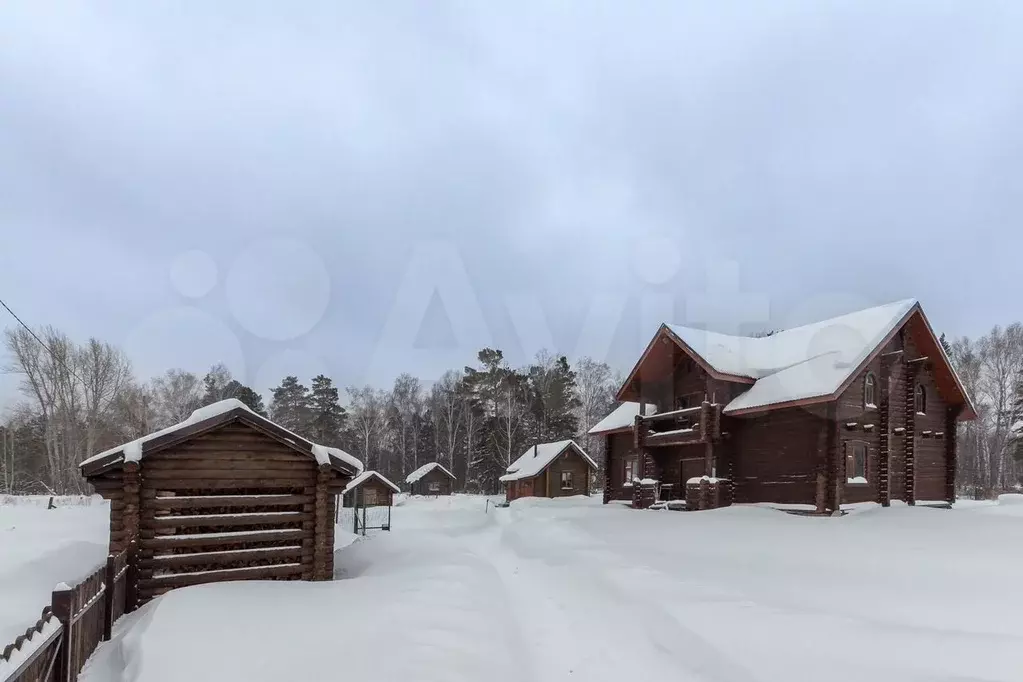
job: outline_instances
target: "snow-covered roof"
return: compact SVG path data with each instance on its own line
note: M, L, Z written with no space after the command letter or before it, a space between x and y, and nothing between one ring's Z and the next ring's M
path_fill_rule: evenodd
M418 481L431 471L435 469L439 469L452 479L455 479L455 476L438 462L431 462L422 466L421 466L412 472L406 477L405 482L411 484Z
M508 473L500 477L500 481L505 482L534 477L540 473L568 448L573 447L593 469L597 467L593 459L580 447L572 439L553 442L538 444L529 448L506 469Z
M378 472L373 470L368 470L363 472L354 478L347 484L342 492L342 495L347 493L351 490L356 488L370 478L375 478L379 480L396 493L400 493L400 488Z
M92 456L81 462L78 466L84 466L118 454L123 455L115 461L136 462L141 460L144 454L143 449L144 444L194 425L216 418L236 410L245 412L252 420L269 425L289 435L288 439L297 447L308 449L319 465L332 464L336 459L360 473L363 469L362 461L339 448L323 446L312 442L290 431L255 412L238 399L229 398L197 409L186 419L176 424L143 436L127 443L109 449Z
M669 331L693 351L716 372L727 375L756 379L749 389L732 400L723 410L727 413L758 407L833 394L907 316L917 304L916 300L908 299L785 330L762 338L734 336L674 325L665 325Z
M629 428L634 425L635 417L640 414L640 402L624 401L609 414L592 427L587 434L599 434ZM654 414L658 411L655 404L646 403L646 415Z

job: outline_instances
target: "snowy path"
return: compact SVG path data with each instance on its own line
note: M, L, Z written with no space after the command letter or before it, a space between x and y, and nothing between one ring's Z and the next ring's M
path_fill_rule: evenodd
M644 677L697 682L746 682L754 678L740 666L731 662L709 642L664 611L657 602L626 591L599 571L593 570L595 555L579 555L580 562L574 564L530 556L528 551L522 551L522 540L516 528L504 526L483 539L484 554L497 570L514 607L514 614L530 646L525 655L532 659L533 681L550 682L572 679L597 680L626 680L641 671ZM637 579L643 571L635 571Z
M234 583L176 590L127 619L119 639L99 651L81 682L164 682L210 678L255 682L296 678L309 682L345 678L450 682L621 682L640 678L689 682L862 682L1016 682L1023 643L1023 596L1012 589L1023 561L1023 506L955 510L893 509L836 519L809 519L761 509L741 508L696 514L642 512L602 506L589 500L517 503L506 509L488 509L483 498L456 496L449 499L415 500L394 509L394 529L339 551L340 579L332 583Z

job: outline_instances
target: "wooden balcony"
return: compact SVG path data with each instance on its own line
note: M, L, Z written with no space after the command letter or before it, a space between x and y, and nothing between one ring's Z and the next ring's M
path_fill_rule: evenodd
M705 443L720 439L721 405L708 402L704 402L699 406L647 416L637 415L634 430L636 448L683 445Z

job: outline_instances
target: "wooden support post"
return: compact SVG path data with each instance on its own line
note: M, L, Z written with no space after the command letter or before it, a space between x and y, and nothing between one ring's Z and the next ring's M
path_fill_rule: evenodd
M949 406L946 413L945 434L945 452L946 478L945 493L946 499L951 506L956 500L957 454L958 450L957 437L957 419L963 407L959 406Z
M116 572L114 555L110 554L107 558L104 575L104 580L106 587L104 594L103 632L102 641L109 641L112 634L112 630L114 607L115 584Z
M916 390L916 380L917 370L920 365L918 361L910 361L905 364L905 426L904 445L905 467L905 492L904 499L908 505L915 505L916 500L915 487L915 436L916 408L915 404Z
M825 506L827 511L837 512L841 509L842 487L844 476L844 471L842 459L840 427L837 417L837 403L831 401L827 408L826 468L827 493Z
M604 480L603 503L607 504L611 501L612 487L612 446L613 438L611 434L606 434L604 438L605 443L604 452Z
M312 580L330 580L333 576L328 574L329 560L333 550L333 525L328 507L328 488L331 476L330 465L324 464L317 469L314 505L314 534Z
M895 356L881 358L879 410L878 490L878 502L885 507L890 506L891 497L890 484L890 458L891 406L890 396L891 382L891 367L890 363Z
M125 462L122 466L123 493L124 507L123 514L128 570L126 575L125 600L125 613L133 611L138 607L139 595L138 585L139 581L139 549L141 506L141 494L142 482L141 467L139 462Z
M76 625L73 621L74 610L73 589L53 590L51 597L51 609L53 614L61 623L63 632L57 655L54 680L58 682L73 682L77 677L77 671L72 671L72 654L74 648Z

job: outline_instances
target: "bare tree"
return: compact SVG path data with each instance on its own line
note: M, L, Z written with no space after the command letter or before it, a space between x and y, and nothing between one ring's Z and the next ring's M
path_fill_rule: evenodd
M402 473L407 473L418 466L418 445L423 407L421 384L417 378L407 373L402 373L396 379L390 395L390 417L393 440L401 459L400 466Z
M981 338L978 343L980 363L979 394L986 407L985 415L986 438L983 444L987 455L988 486L993 489L1005 487L1007 482L1005 475L1011 466L1008 447L1013 425L1018 419L1015 397L1018 379L1023 373L1023 325L1015 323L1003 329L996 325L987 336Z
M381 392L369 386L358 388L350 385L346 390L350 404L348 408L350 423L361 458L365 464L367 469L371 469L375 467L374 452L374 446L384 426L386 401Z
M614 405L614 394L616 385L613 381L611 367L606 363L597 361L587 356L578 360L575 366L576 378L576 386L580 403L577 412L579 435L587 452L603 465L603 439L588 434L589 429L604 417Z
M180 369L169 369L164 376L153 379L153 408L155 419L154 427L161 428L181 422L189 416L198 406L202 396L202 383L196 374Z
M103 419L118 396L131 379L131 368L130 363L122 351L109 344L91 338L84 348L79 352L83 397L85 408L85 456L88 457L95 453L97 440Z
M431 387L430 401L430 413L434 426L434 435L438 457L451 471L455 472L455 456L461 425L461 416L463 409L463 401L459 394L460 372L448 371Z

